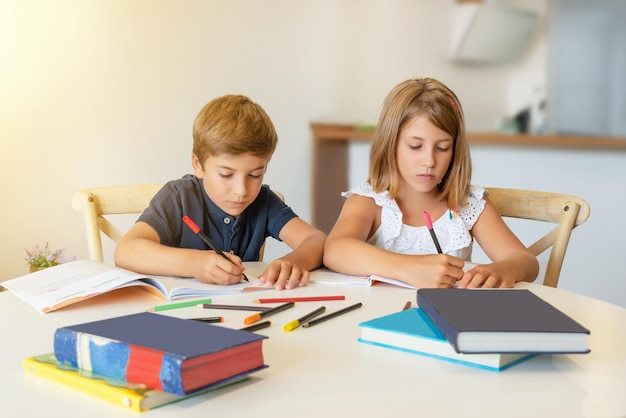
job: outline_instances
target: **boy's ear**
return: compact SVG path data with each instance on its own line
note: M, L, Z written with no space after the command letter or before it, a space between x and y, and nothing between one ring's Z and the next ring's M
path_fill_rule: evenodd
M198 158L193 152L192 154L192 165L194 172L195 176L200 179L204 177L205 172L202 164Z

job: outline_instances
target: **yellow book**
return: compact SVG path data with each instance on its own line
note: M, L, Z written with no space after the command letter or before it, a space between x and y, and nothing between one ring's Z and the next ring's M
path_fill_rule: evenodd
M109 402L137 412L142 412L199 395L206 392L246 380L246 377L223 382L219 385L189 395L183 396L157 390L141 385L113 379L84 370L75 368L58 362L53 353L49 353L24 359L23 364L25 371L82 391Z

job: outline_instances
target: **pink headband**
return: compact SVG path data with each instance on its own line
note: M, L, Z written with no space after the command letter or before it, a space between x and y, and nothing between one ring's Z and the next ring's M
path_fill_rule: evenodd
M459 110L457 105L454 100L453 100L451 96L444 92L445 97L446 97L458 113Z

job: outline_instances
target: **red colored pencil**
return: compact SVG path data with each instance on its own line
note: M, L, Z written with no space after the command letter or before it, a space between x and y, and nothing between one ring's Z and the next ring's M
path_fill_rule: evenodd
M322 296L300 297L273 298L268 298L253 300L253 303L272 303L297 302L322 301L337 300L345 300L345 296L341 295L335 296Z

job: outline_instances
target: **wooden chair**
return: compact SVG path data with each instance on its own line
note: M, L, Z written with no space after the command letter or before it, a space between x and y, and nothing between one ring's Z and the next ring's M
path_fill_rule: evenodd
M72 199L72 205L75 211L82 213L84 222L90 259L99 261L103 261L103 257L101 232L116 243L121 239L124 233L105 216L110 215L133 214L139 215L148 205L153 196L162 188L162 184L149 184L147 185L116 186L92 188L81 190L75 193Z
M573 229L587 220L590 213L590 206L584 199L573 196L549 192L487 187L489 194L489 199L493 202L501 216L505 218L514 218L546 222L556 224L554 228L527 248L536 256L551 248L543 282L545 286L557 287L564 258L571 234Z
M101 233L107 236L115 243L119 242L124 233L108 219L106 215L141 214L148 205L153 196L162 188L163 184L148 184L144 185L116 186L92 188L81 190L75 193L72 199L72 205L75 211L82 213L84 221L90 260L103 261L103 255ZM263 244L260 253L260 260L263 259L265 244ZM284 197L282 193L274 191L283 201Z

